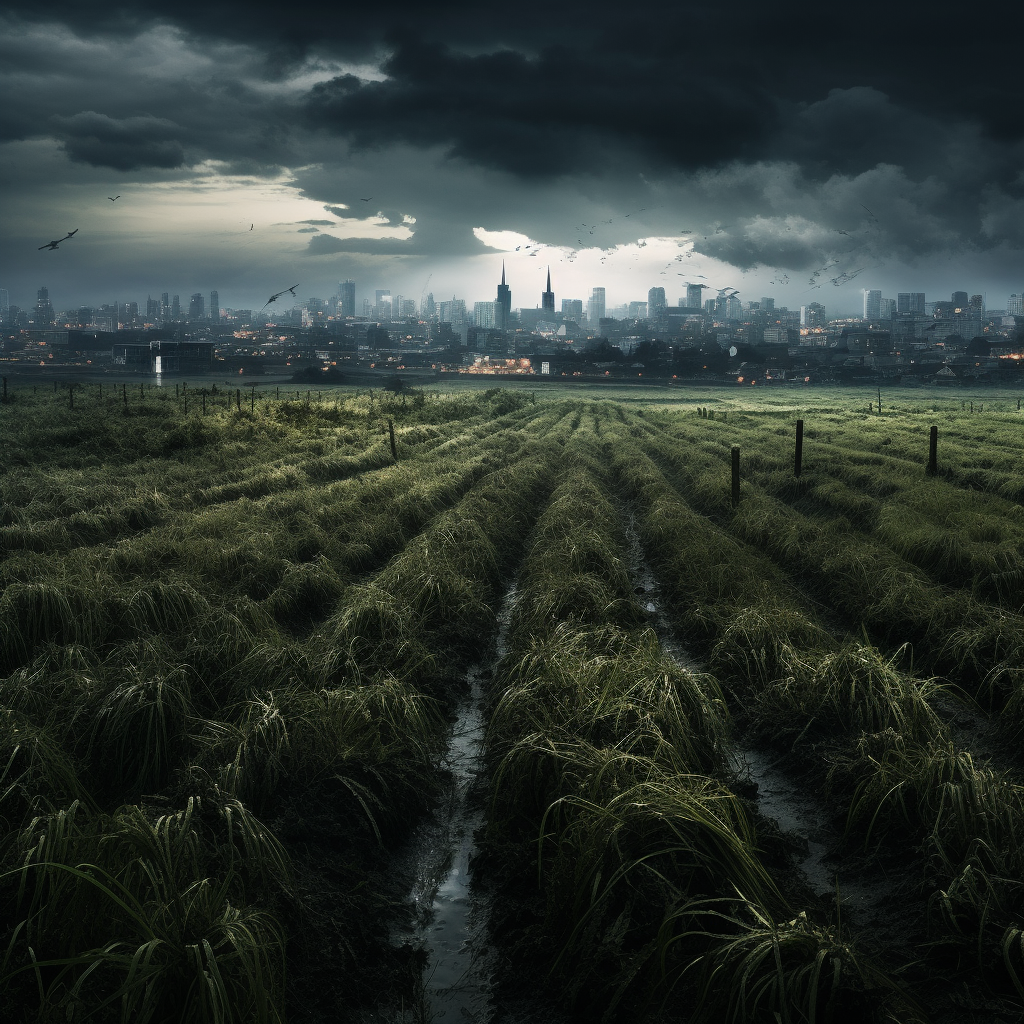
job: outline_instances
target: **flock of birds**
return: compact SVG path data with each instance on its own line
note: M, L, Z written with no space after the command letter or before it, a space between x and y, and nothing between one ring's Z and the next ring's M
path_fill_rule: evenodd
M820 278L825 271L839 269L835 266L841 262L838 258L832 257L824 265L813 272L808 283L812 289L821 287ZM856 270L842 272L829 279L831 284L837 287L854 279L867 268L863 267ZM75 228L62 238L53 240L37 248L41 250L57 250L61 244L75 236L79 229ZM289 293L295 297L297 284L271 295L261 310L273 303L283 295ZM523 249L529 256L536 257L540 251L547 247L542 245L516 246L516 253ZM592 236L599 225L589 225L582 223L576 226L577 232L581 234L586 230ZM739 293L736 288L720 289L720 296L727 298ZM788 284L789 280L788 275L782 274L778 280L774 279L769 283L776 284ZM692 250L675 257L675 263L693 256ZM566 257L572 263L579 253L573 249ZM870 209L864 206L871 219L872 223L877 225L877 219ZM121 194L106 197L114 203L121 198ZM723 233L726 229L717 224L714 234ZM641 208L623 217L628 218L635 213L645 212L647 208ZM645 240L638 240L637 247L642 249L647 244ZM693 234L692 229L680 229L680 234ZM359 199L365 203L372 201L373 196ZM601 222L610 226L615 219L614 218ZM671 266L671 261L660 274L664 275ZM835 229L838 234L849 235L847 231ZM583 238L578 238L578 244L583 246ZM605 262L608 257L601 257L601 263ZM254 231L254 222L250 226L250 231ZM639 252L633 258L639 258ZM676 276L684 276L681 272ZM704 275L696 275L699 279Z
M74 237L80 229L76 228L60 239L52 240L38 248L38 250L55 250L59 248L60 244ZM294 297L299 284L296 284L279 292L272 294L262 308L261 306L261 311L285 294L289 293ZM107 197L111 202L115 202L121 198L121 193L113 197ZM368 202L373 198L370 197L361 201ZM254 228L254 222L250 227L251 232Z

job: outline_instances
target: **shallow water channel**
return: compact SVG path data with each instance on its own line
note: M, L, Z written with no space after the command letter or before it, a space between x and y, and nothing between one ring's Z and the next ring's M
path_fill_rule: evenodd
M759 814L775 824L794 850L794 863L806 887L818 897L830 896L840 901L844 911L855 911L862 925L883 908L892 896L892 887L874 873L869 880L850 878L839 863L830 857L830 849L836 839L829 807L816 793L780 764L778 755L737 738L733 741L729 756L730 766L740 779L750 783ZM683 669L702 672L704 666L680 644L665 613L659 583L643 552L634 518L628 511L622 510L629 550L630 577L636 582L636 592L663 649Z

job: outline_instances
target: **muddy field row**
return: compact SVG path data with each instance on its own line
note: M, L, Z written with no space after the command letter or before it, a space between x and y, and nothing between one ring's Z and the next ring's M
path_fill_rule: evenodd
M497 389L456 396L364 395L198 410L160 396L64 406L36 395L4 405L0 502L0 751L4 922L1 992L10 1019L258 1021L906 1021L1018 1020L1024 1000L1024 798L1015 746L1024 713L1024 526L1005 423L948 422L947 471L930 479L914 455L928 416L833 414L809 430L803 474L793 476L790 414L657 410L586 401L546 401ZM734 444L743 451L741 500L730 502L729 457Z

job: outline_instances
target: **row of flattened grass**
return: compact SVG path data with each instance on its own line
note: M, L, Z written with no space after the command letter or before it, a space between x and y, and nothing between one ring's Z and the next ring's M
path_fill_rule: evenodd
M921 956L936 956L936 947L970 959L970 973L981 973L998 986L1019 988L1021 972L1019 941L1024 876L1019 851L1024 792L1012 773L975 760L968 751L957 747L933 705L937 697L950 695L939 681L912 676L900 668L903 658L886 656L861 640L825 627L784 574L753 546L737 541L685 503L643 448L665 455L641 430L634 446L619 444L613 465L619 484L640 509L643 544L661 573L681 630L706 650L711 664L727 683L749 731L789 754L816 781L824 797L845 805L848 842L884 845L890 852L918 846L922 916L931 932Z
M515 541L555 459L541 448L545 416L531 432L516 430L516 407L502 411L504 430L483 429L493 412L493 395L468 408L475 419L406 462L315 486L309 479L258 498L220 496L180 511L173 522L111 544L93 544L35 561L16 545L2 564L5 677L0 682L5 943L4 986L8 1004L69 1017L89 1011L101 1020L282 1020L288 951L316 948L317 936L304 937L303 886L295 881L284 846L266 823L295 808L326 807L354 860L403 832L430 801L454 681L453 639L486 625ZM345 514L359 517L358 529L385 520L370 563L394 556L372 580L360 580L343 546L331 548L331 524ZM342 886L348 921L337 926L344 947L376 905L354 869ZM260 557L283 566L261 596L238 577ZM361 963L352 955L338 967L358 994ZM217 518L229 562L211 562L218 540L209 516ZM182 455L174 475L188 494L189 458ZM466 448L435 456L449 439ZM222 424L231 439L238 416ZM377 488L363 504L360 489Z
M635 598L624 558L624 538L599 465L609 454L597 447L599 436L617 428L600 409L577 439L575 458L536 527L516 591L507 655L497 673L487 740L491 793L485 851L505 867L503 904L515 908L504 922L517 937L517 949L545 964L548 985L577 1013L607 1019L637 1019L666 1009L699 1020L841 1019L852 1008L867 1013L869 987L894 992L892 984L829 925L792 912L758 858L754 833L742 803L723 782L730 725L721 690L713 676L681 670L661 649Z

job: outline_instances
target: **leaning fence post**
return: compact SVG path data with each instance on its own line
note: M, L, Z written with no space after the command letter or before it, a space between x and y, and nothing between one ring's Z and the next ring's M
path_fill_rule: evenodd
M797 478L801 475L802 465L803 429L804 424L802 419L798 419L796 423L795 460L794 465L794 474Z
M929 458L927 470L928 475L933 476L937 474L937 426L934 425L930 427L929 446Z
M739 446L733 446L731 450L732 462L732 483L731 502L733 509L738 506L740 498L740 450Z

